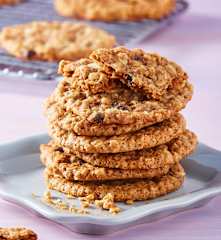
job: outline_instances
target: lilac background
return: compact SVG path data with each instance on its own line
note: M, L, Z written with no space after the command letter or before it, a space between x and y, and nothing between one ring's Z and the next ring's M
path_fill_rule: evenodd
M221 51L221 0L192 0L190 10L173 25L149 39L144 41L136 47L141 47L149 51L155 51L174 60L185 68L195 86L195 94L193 100L184 112L188 122L189 128L196 131L201 141L221 150L221 130L220 126L221 118L221 112L220 108L221 100L221 63L220 59ZM97 237L93 236L88 236L72 233L60 226L39 217L34 216L27 211L21 208L1 200L0 201L0 226L15 226L20 225L32 228L38 233L41 240L56 239L68 240L73 239L104 239L108 240L113 239L131 240L136 238L141 240L152 239L174 239L179 240L183 239L187 240L198 239L207 240L211 239L216 240L221 239L221 196L215 199L205 206L198 209L191 210L175 215L154 223L138 226L125 231L106 236ZM31 81L26 79L7 79L0 76L0 125L1 127L0 142L6 141L21 137L46 131L46 122L42 114L42 104L43 100L51 91L54 87L56 83Z

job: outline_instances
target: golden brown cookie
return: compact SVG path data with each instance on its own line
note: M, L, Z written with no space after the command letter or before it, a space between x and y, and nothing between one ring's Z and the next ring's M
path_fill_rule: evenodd
M54 148L69 154L76 155L80 159L84 160L92 165L107 168L133 169L153 169L162 167L168 165L174 164L179 162L194 151L197 145L197 137L192 131L186 130L176 138L169 142L165 144L152 148L121 153L109 154L89 154L77 152L73 152L71 149L67 148L58 147L53 141L51 143Z
M170 168L170 164L156 169L140 170L141 169L130 170L132 169L127 170L99 167L97 167L85 162L77 157L76 155L69 154L63 153L65 152L60 151L60 148L55 149L52 145L48 144L46 145L41 145L41 160L44 165L54 174L52 175L57 175L64 178L68 180L77 181L83 181L110 180L133 179L147 178L150 179L154 177L159 177L167 174Z
M31 230L24 228L0 228L0 239L3 240L37 240L37 235Z
M154 147L168 142L177 137L185 130L186 126L185 120L181 114L177 114L169 119L157 124L145 128L132 133L130 133L118 136L102 137L96 137L78 136L71 131L63 130L56 126L49 125L49 134L56 143L61 146L65 146L71 148L75 151L87 153L114 153L131 151Z
M55 61L63 59L75 60L89 55L94 50L101 47L108 48L115 46L115 37L104 31L81 23L61 22L48 22L40 21L38 22L32 22L24 24L5 27L0 34L0 41L2 48L6 49L11 54L19 58L29 60L36 60Z
M100 0L54 0L55 7L59 14L66 16L87 19L91 20L112 21L126 21L148 19L160 19L170 14L175 8L175 0L126 0L122 1L116 0L110 0L106 1Z
M83 182L75 181L69 181L63 178L54 175L48 170L45 171L45 175L46 181L48 188L62 192L71 196L78 197L84 197L90 194L94 194L96 199L101 199L109 193L111 193L114 197L114 201L141 200L147 200L156 198L167 194L176 190L181 187L182 183L183 183L185 174L183 169L180 164L175 164L171 169L168 174L160 178L155 178L152 180L142 180L108 181Z

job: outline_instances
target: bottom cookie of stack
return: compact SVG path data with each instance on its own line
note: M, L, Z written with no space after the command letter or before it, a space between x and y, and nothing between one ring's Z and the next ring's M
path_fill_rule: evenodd
M184 180L185 173L184 170L180 164L176 164L171 167L169 172L165 175L161 177L156 177L152 179L138 179L128 180L100 181L69 181L63 178L58 175L55 175L48 169L45 170L45 176L47 184L49 189L58 191L74 197L85 197L93 193L95 199L103 199L106 195L111 193L114 197L114 201L124 201L131 200L135 201L153 199L167 194L176 190L180 188Z

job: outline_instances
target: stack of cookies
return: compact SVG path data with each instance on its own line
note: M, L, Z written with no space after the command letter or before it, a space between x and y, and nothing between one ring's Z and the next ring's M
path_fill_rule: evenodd
M76 62L62 61L59 66L59 71L64 77L50 97L46 101L45 110L49 125L49 133L52 139L48 144L41 145L41 159L46 168L45 172L46 180L49 189L56 190L75 197L85 197L92 194L95 199L103 199L106 195L111 194L115 201L131 201L152 199L176 190L182 186L185 174L180 161L193 152L197 144L197 139L194 133L186 129L186 123L184 117L179 113L191 99L193 92L192 86L188 81L188 76L178 65L156 54L150 54L138 49L131 50L121 47L111 49L99 49L93 52L90 57Z

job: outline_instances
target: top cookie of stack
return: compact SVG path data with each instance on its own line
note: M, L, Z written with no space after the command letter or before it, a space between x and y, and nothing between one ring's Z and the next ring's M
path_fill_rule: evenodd
M94 138L88 138L85 136L97 136L101 142L108 141L107 136L115 136L117 142L121 138L123 144L125 143L122 137L126 135L132 142L145 127L170 119L165 123L172 124L177 123L181 118L177 113L184 108L191 99L193 92L192 86L188 81L188 76L177 64L165 58L155 54L150 54L138 49L131 50L121 47L111 49L100 49L93 52L89 58L80 60L76 62L62 61L59 67L59 73L63 74L64 78L58 85L54 92L47 100L45 108L47 117L49 121L50 132L53 138L62 139L62 142L70 143L74 141L77 145L77 151L82 151L87 141L91 142ZM98 139L94 139L94 144L99 145ZM108 143L110 149L114 141ZM171 122L171 119L177 119Z

